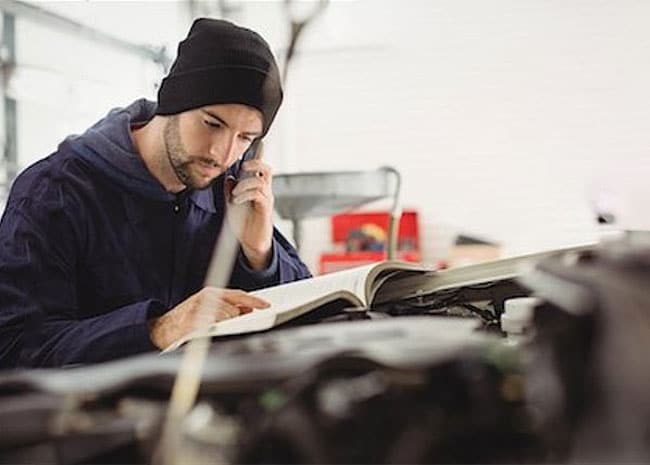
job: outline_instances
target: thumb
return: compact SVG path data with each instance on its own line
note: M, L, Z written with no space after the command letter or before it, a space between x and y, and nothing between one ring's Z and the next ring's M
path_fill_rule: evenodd
M227 203L230 203L232 198L232 191L234 188L236 184L236 180L231 176L227 176L224 183L224 196Z

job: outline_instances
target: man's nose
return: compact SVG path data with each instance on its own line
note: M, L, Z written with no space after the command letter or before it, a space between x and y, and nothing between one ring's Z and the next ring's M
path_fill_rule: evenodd
M236 152L236 142L234 137L223 137L213 142L210 149L211 156L216 158L219 162L225 166L229 166L237 159L238 155Z

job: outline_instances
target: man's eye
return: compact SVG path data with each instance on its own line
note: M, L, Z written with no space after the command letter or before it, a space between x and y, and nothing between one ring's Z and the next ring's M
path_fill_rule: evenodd
M251 136L241 135L243 136L240 136L241 139L250 144L251 143L254 141L255 137Z
M208 126L212 128L221 128L221 124L216 122L205 120L204 119L204 123Z

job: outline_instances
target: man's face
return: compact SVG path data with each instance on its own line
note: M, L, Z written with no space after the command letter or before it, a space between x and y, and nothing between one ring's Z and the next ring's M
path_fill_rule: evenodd
M193 189L206 189L240 157L244 154L255 138L262 134L262 114L254 108L239 104L216 104L184 112L168 117L164 129L164 144L167 157L176 176L186 187Z

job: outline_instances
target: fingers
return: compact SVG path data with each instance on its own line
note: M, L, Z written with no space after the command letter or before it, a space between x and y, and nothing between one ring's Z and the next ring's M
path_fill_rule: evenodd
M251 313L254 308L267 308L270 303L252 296L242 291L236 291L233 293L223 294L214 314L214 321L216 322L232 318L241 315ZM248 302L246 304L241 302Z
M224 186L224 195L228 203L232 202L232 192L233 190L236 186L237 182L233 178L229 177L225 179Z
M253 310L254 309L250 307L240 306L239 308L242 315L245 314L251 313Z
M256 309L268 308L270 304L266 301L240 290L222 289L211 287L205 287L182 302L163 315L148 321L150 338L153 344L163 350L176 340L194 330L207 327L216 321L220 321L235 317L241 314L249 313Z
M250 201L259 203L267 201L269 198L265 192L257 190L250 190L242 193L232 198L232 202L237 205L245 203Z
M221 308L217 309L214 318L213 322L221 321L227 319L232 318L236 316L252 313L254 309L248 306L240 306L242 305L233 306L223 301Z
M254 159L246 170L250 175L242 178L230 192L231 195L229 199L232 203L239 204L244 203L251 200L261 202L267 201L272 199L272 195L271 180L272 176L270 167L262 164Z
M223 299L231 304L236 305L254 308L268 308L271 304L265 300L244 291L235 289L226 289L220 290Z
M210 287L206 287L199 292L200 296L200 309L199 313L196 317L196 323L201 324L208 324L232 318L242 314L250 313L256 308L262 309L271 306L267 301L240 290L221 289Z
M220 301L217 308L214 311L214 317L213 321L219 321L232 318L237 316L241 314L240 308L225 301Z
M241 179L260 178L270 181L272 174L272 170L270 166L266 164L261 160L257 159L254 159L243 162L241 168L241 172L244 174L238 177Z

